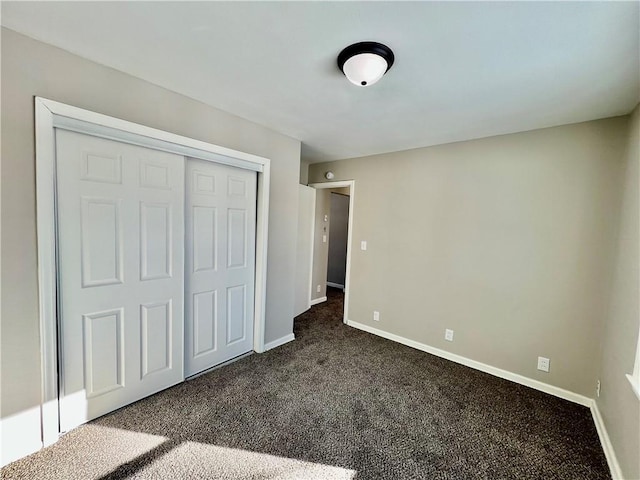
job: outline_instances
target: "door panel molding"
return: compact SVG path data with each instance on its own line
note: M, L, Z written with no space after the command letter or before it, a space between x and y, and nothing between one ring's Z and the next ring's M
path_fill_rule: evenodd
M87 388L87 399L99 396L117 389L124 388L124 364L123 309L118 308L113 310L87 314L83 315L83 345L87 366L85 373L85 384ZM111 372L111 383L100 382L96 374L106 371L107 364L103 354L100 364L100 369L97 369L93 358L98 342L109 342L110 355L107 359L113 362ZM97 386L98 382L104 385ZM99 323L103 325L94 325Z
M172 309L172 300L163 301L140 305L140 327L141 335L140 339L141 343L140 349L141 355L141 371L140 378L143 379L147 376L172 368L172 343L173 339L171 334L173 321ZM157 343L151 345L149 339L155 336L148 333L161 321L160 327L163 331L164 339L164 345ZM155 311L159 311L162 316L158 317ZM164 363L156 364L159 360Z
M151 202L143 200L140 204L140 264L141 280L154 280L166 278L171 278L173 274L172 269L173 246L172 231L172 207L169 203L161 202ZM154 219L156 223L154 228Z
M40 97L35 97L36 165L36 204L39 306L42 378L42 396L40 408L43 446L49 446L59 439L58 364L58 339L56 333L58 320L56 307L58 293L57 282L56 207L55 128L68 130L108 139L258 172L256 234L255 288L254 315L254 350L259 353L265 352L264 341L267 269L268 222L270 179L270 159L238 151L101 114ZM117 182L120 174L118 161L111 161L111 170L91 164L97 159L87 157L85 175L94 181L96 176L110 183ZM157 176L149 175L148 181L158 186Z
M81 206L80 224L81 234L81 284L83 288L119 284L123 284L123 241L122 234L121 201L112 199L81 196ZM111 210L113 221L112 229L106 232L102 225L95 225L93 220L97 215L95 209L100 208L103 212L106 208ZM95 274L94 263L102 264L102 270L109 270L111 275L100 278ZM107 238L113 239L112 249L105 250L105 244L101 248L93 244Z

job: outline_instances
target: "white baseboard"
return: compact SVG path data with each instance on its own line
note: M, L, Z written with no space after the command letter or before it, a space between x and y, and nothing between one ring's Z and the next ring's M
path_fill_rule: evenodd
M43 446L41 438L41 417L40 406L0 419L0 467L10 463L40 450Z
M607 460L611 475L614 480L624 480L621 469L616 456L602 417L599 410L596 400L591 400L590 408L592 415L601 444Z
M291 333L287 335L271 342L265 344L264 346L265 352L272 349L276 348L291 341L295 340L295 337L293 333Z
M327 297L326 296L315 299L312 299L310 303L311 303L311 306L313 306L323 302L327 301Z
M460 355L449 352L372 327L349 320L346 321L347 325L411 347L489 374L530 387L555 396L590 408L592 404L592 399L576 393L551 385L508 371L467 358Z
M342 284L341 284L330 282L327 281L326 284L327 286L337 288L344 290L345 286Z

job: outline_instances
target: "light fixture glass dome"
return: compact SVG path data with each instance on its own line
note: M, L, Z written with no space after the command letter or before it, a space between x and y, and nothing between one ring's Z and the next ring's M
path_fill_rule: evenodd
M350 58L344 63L343 68L344 73L348 80L355 85L362 86L370 86L377 82L386 73L388 66L386 60L377 54L369 53L361 53Z
M338 66L345 75L349 81L355 85L363 87L369 86L377 82L390 69L394 62L394 55L391 49L385 45L377 42L366 41L353 44L343 49L338 56L337 60Z

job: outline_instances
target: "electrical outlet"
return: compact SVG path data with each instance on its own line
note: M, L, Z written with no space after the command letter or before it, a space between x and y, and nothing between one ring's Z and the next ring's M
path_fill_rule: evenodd
M366 251L367 249L367 242L365 241L361 241L361 250Z
M597 381L596 392L596 396L599 397L600 397L601 388L601 384L600 380Z
M327 235L323 235L322 238L323 243L326 243L327 241Z
M445 340L452 342L454 338L454 331L450 329L446 329L445 332Z
M542 357L538 357L538 360L537 369L545 372L549 372L550 365L550 361L548 358Z
M374 311L373 314L373 320L375 321L379 321L380 317L380 315L378 311Z
M321 285L317 285L317 293L320 293L321 291Z

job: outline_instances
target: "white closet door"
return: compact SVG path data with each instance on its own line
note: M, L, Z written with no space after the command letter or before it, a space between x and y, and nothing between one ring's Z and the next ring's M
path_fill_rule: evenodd
M56 130L60 307L61 371L60 419L62 432L80 424L168 387L183 380L184 204L184 157L66 131Z
M188 159L186 177L187 191L186 223L187 239L185 280L186 284L185 361L185 375L189 376L253 350L254 287L255 275L255 238L257 173L204 161Z

